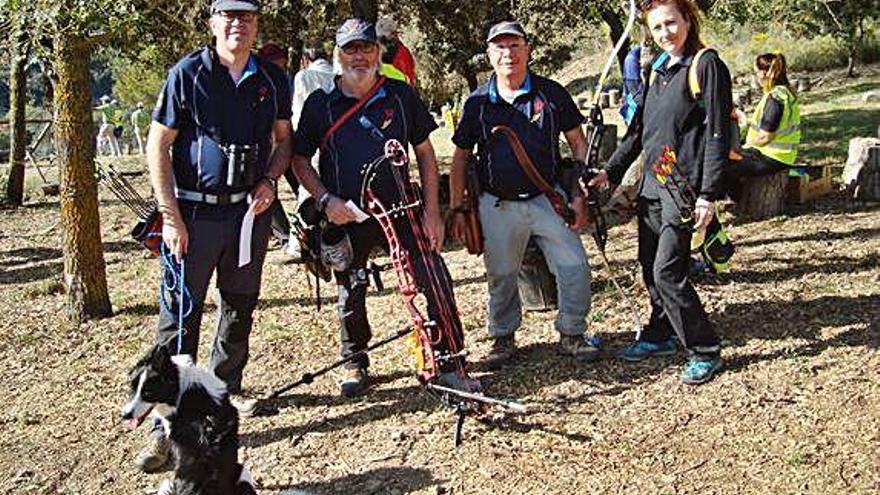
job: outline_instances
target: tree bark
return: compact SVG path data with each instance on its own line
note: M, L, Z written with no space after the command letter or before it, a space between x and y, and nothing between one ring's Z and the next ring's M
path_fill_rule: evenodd
M378 17L378 0L351 0L351 8L354 17L358 17L368 21L368 22L375 23Z
M479 83L478 78L476 72L473 68L469 67L464 67L458 71L460 74L466 81L470 92L472 92L479 87Z
M623 34L625 27L619 13L608 10L602 10L599 15L605 23L609 26L609 34L611 39L612 45L616 45L617 42ZM622 77L623 71L625 59L629 51L631 43L629 39L617 53L617 57Z
M8 204L19 206L23 203L27 138L26 131L26 75L25 70L27 59L27 42L24 29L19 20L10 41L11 62L10 67L10 146L11 150L9 175L5 187L5 200Z
M742 193L737 209L748 214L753 219L761 219L776 216L782 213L784 209L786 186L788 182L788 173L780 172L772 175L748 178L744 181Z
M64 265L64 281L68 297L68 317L74 325L86 319L112 315L108 292L101 238L94 159L95 147L91 106L89 65L91 49L86 40L72 30L56 34L54 41L53 64L57 78L54 96L56 152L60 174L60 209L63 232L62 242Z

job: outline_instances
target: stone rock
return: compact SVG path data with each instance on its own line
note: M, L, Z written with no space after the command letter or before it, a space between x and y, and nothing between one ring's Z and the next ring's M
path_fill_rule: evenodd
M843 184L847 191L856 199L864 201L880 201L880 138L855 138L850 140L847 161L844 167L842 178Z
M862 102L867 103L869 102L880 101L880 92L874 91L869 91L864 93L861 98Z

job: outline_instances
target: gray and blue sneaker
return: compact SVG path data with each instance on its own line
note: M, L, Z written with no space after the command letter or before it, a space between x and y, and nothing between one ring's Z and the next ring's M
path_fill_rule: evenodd
M621 359L630 362L638 362L651 357L669 356L674 355L677 351L677 347L674 339L669 339L659 343L643 341L636 341L623 350L620 355Z
M722 368L723 364L719 356L709 359L691 359L686 365L682 374L682 382L689 385L697 385L705 383L712 379L717 372Z

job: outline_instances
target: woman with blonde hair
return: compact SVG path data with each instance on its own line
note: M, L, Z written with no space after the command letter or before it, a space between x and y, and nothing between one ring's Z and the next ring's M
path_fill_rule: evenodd
M768 175L789 169L795 162L801 137L801 124L797 97L787 78L785 57L779 53L765 53L756 57L755 66L755 77L763 89L763 95L750 120L741 111L736 112L742 128L747 128L746 141L743 148L742 159L733 162L726 172L734 182L741 177Z
M652 0L641 3L647 29L662 52L653 61L647 86L640 97L639 108L621 144L603 171L592 181L592 185L601 185L607 180L618 185L628 167L644 149L645 171L638 199L638 255L652 307L651 317L634 342L622 352L621 359L632 362L652 357L674 355L677 351L677 342L687 351L688 361L682 374L682 382L693 385L708 382L722 367L719 339L689 279L690 248L693 232L707 227L714 216L714 201L723 198L723 169L728 161L730 120L732 101L729 71L714 50L705 50L699 35L699 18L691 0ZM674 162L674 179L665 179L653 172L657 163L668 163L671 155ZM689 76L693 72L700 85L696 93Z

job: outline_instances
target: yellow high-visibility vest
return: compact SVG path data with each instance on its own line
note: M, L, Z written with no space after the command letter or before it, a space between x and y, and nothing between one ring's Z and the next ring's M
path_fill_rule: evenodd
M379 70L380 74L385 76L388 78L398 80L406 83L411 84L408 77L401 71L394 66L386 63L382 63Z
M785 85L778 85L763 96L756 109L749 124L746 147L757 149L763 155L788 165L793 165L796 159L799 145L802 135L801 123L797 99ZM782 102L783 106L783 114L777 130L774 134L772 141L762 146L747 144L757 138L764 109L769 97L773 97Z

